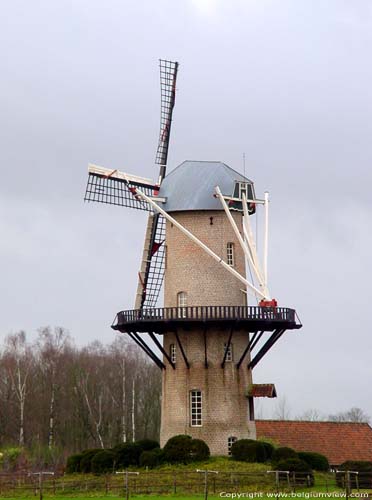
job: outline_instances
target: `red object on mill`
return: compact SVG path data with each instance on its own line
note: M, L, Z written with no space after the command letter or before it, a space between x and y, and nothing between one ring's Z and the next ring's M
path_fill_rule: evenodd
M261 307L277 307L278 303L277 303L276 299L271 299L273 300L261 300L258 305Z

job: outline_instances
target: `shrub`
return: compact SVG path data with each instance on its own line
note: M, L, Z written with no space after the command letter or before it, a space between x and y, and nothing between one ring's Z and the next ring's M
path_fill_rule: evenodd
M140 466L142 467L146 467L153 468L159 466L164 460L164 451L159 448L155 448L147 451L143 451L140 456Z
M168 440L163 450L164 452L164 461L171 463L182 463L186 464L195 461L207 460L210 456L210 452L209 448L205 442L199 439L193 439L187 435L176 435Z
M185 464L190 462L191 458L192 438L187 435L176 435L168 440L164 447L164 458L166 462L173 463L183 463Z
M210 456L210 451L208 446L203 440L197 439L192 439L191 444L191 457L192 461L200 461L207 460Z
M231 451L232 457L236 460L250 462L265 462L269 457L267 454L265 444L259 441L252 440L248 439L243 439L235 442L232 446Z
M350 474L350 487L355 488L359 486L361 488L370 488L372 483L372 462L366 461L346 461L337 469L340 471L350 471L359 472L359 475L354 474ZM338 486L345 487L346 483L346 474L338 473L336 476Z
M312 452L298 452L298 457L302 460L306 462L312 469L319 471L325 471L325 472L329 470L329 463L327 458L323 455L318 453Z
M68 457L66 465L66 472L69 473L79 473L80 471L80 464L82 457L83 459L83 454L75 454Z
M113 471L115 462L115 454L110 450L101 450L94 455L91 461L91 471L96 474L101 474L111 472Z
M262 441L258 441L262 446L264 448L266 457L266 461L271 460L275 448L270 442Z
M274 464L282 460L284 460L292 458L298 458L298 454L292 448L286 447L279 447L273 451L271 459L273 464Z
M297 457L289 457L291 458L283 459L277 462L275 466L276 470L284 471L288 471L296 476L296 484L303 484L309 486L314 486L314 477L313 472L309 464L302 460Z
M126 468L132 465L137 466L139 465L140 456L142 452L141 447L136 443L126 443L119 445L115 446L112 450L115 455L115 460L116 468Z
M90 450L86 450L81 453L80 468L80 472L83 473L88 473L92 472L91 465L92 458L99 452L103 450L101 449L92 449Z
M155 449L160 448L160 446L158 442L154 440L148 439L142 439L144 440L137 441L136 444L140 447L142 451L150 451Z

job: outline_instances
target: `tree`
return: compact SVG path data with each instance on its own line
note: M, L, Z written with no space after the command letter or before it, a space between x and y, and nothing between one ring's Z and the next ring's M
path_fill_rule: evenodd
M64 351L70 346L70 338L68 333L63 327L57 327L52 330L49 326L39 329L39 335L37 340L38 354L38 366L43 376L43 381L47 386L47 394L49 395L48 414L48 446L51 450L55 443L55 415L56 399L59 389L58 376L63 369L62 364Z
M275 410L274 414L274 418L278 420L289 420L290 418L290 410L288 402L285 396L283 396L278 399Z
M317 409L312 408L307 410L299 416L298 415L297 420L310 421L319 421L324 420L324 419Z
M329 415L329 420L337 422L351 422L370 423L370 417L361 409L357 407L353 407L345 412L340 412L336 414Z
M5 340L5 351L3 361L10 379L18 403L19 411L19 425L18 444L23 447L25 443L25 407L29 376L34 359L32 350L26 340L26 334L23 330L17 333L8 335Z

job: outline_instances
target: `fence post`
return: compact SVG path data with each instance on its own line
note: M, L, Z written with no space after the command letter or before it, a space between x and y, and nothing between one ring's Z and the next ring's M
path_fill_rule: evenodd
M128 472L128 470L124 470L126 471L117 471L116 474L123 474L124 476L124 484L125 496L126 500L130 499L129 498L129 481L128 479L129 475L139 475L139 472Z
M208 498L208 473L217 474L218 474L218 471L205 470L201 470L197 469L196 472L199 473L204 473L204 500L207 500Z
M350 493L350 472L348 471L346 471L346 497L348 500Z
M176 494L177 492L177 487L176 472L174 472L173 475L173 493Z

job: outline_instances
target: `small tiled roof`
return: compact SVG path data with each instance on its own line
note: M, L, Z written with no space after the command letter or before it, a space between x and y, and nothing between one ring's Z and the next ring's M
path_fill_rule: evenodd
M287 446L299 451L308 451L321 453L327 457L331 465L339 465L348 460L372 461L372 429L368 423L306 421L256 420L256 424L257 438L268 438L275 441L282 446Z
M274 384L253 384L249 387L248 391L248 395L254 397L266 397L273 398L277 397L276 389Z

